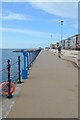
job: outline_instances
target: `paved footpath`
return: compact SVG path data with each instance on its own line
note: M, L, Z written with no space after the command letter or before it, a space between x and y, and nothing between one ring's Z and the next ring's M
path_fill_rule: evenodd
M8 118L66 118L64 117L71 118L77 118L78 116L78 71L71 62L66 61L61 59L49 52L43 50L39 55L32 66L29 77L23 84L20 92L15 103L12 108L7 117Z

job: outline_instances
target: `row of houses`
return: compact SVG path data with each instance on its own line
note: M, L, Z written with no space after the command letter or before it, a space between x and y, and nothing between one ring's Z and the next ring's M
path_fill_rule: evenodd
M50 48L54 48L52 49L57 48L58 44L62 46L63 49L80 49L80 34L78 34L73 36L72 36L66 39L56 43L57 44L52 44L51 43Z

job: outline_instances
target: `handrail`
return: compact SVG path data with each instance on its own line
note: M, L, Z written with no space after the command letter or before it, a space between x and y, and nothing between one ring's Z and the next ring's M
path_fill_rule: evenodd
M0 72L2 72L8 68L4 68L0 70Z
M14 79L18 74L20 72L16 72L14 76L11 77L11 81L14 81ZM0 88L0 91L9 83L7 79L6 81L2 81L7 83L4 85L2 86L4 87ZM8 73L8 67L7 69L8 65L7 67L1 70L0 71L0 72L4 72L2 71L7 70ZM18 63L18 61L15 62L9 66L11 67ZM21 61L25 58L23 58L19 61ZM1 84L1 83L0 82L0 84Z
M2 71L7 70L7 66L6 68L0 69L0 72L4 72ZM18 63L18 61L17 61L12 64L10 65L12 66ZM20 61L24 60L24 59L23 57Z
M8 79L7 77L6 84L2 86L2 88L0 88L0 91L1 91L1 89L3 89L8 84L8 89L9 89L9 91L8 92L10 93L8 94L8 98L12 98L12 95L11 95L10 90L11 88L10 88L10 84L12 80L12 82L16 83L17 80L19 78L19 82L18 83L21 83L20 76L22 75L20 73L21 73L21 71L23 68L20 68L20 62L24 60L24 58L21 59L20 61L20 56L18 56L18 61L14 62L14 63L10 64L10 60L8 59L7 63L9 63L7 64L7 67L1 70L0 70L0 72L3 72L4 70L7 70ZM27 59L27 67L26 68L28 68L31 65L31 63L33 63L36 58L37 57L40 51L42 51L40 49L35 51L31 52L31 55L30 54L28 54L29 59ZM13 68L14 65L16 65L16 64L18 65L18 72L16 72L14 71L14 73L13 74L11 74L10 69L12 67ZM16 79L16 81L14 81L14 78ZM18 75L18 78L15 77ZM10 76L10 74L12 75ZM18 64L17 63L18 63ZM23 66L22 66L23 67ZM28 69L27 69L28 70Z
M18 72L10 79L12 80L17 76L19 72Z

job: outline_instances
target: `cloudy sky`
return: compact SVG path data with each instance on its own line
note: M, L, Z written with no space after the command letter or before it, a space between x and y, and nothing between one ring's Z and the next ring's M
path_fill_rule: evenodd
M22 0L20 3L19 0L14 0L14 2L13 2L10 0L3 0L2 3L2 13L0 10L0 18L2 18L2 28L0 25L0 31L2 31L2 47L5 48L31 48L44 47L49 45L49 43L55 43L61 39L61 26L60 21L63 20L64 20L63 33L64 33L63 38L64 39L78 33L78 2L65 2L66 0L63 2L58 1L58 0L55 2L49 1L51 2L33 2L30 0ZM52 38L51 36L52 33Z

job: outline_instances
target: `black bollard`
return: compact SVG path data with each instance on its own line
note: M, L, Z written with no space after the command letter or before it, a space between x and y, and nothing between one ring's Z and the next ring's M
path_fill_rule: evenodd
M12 98L11 90L11 86L10 73L10 60L8 59L7 63L8 63L7 67L8 71L8 93L7 98Z

